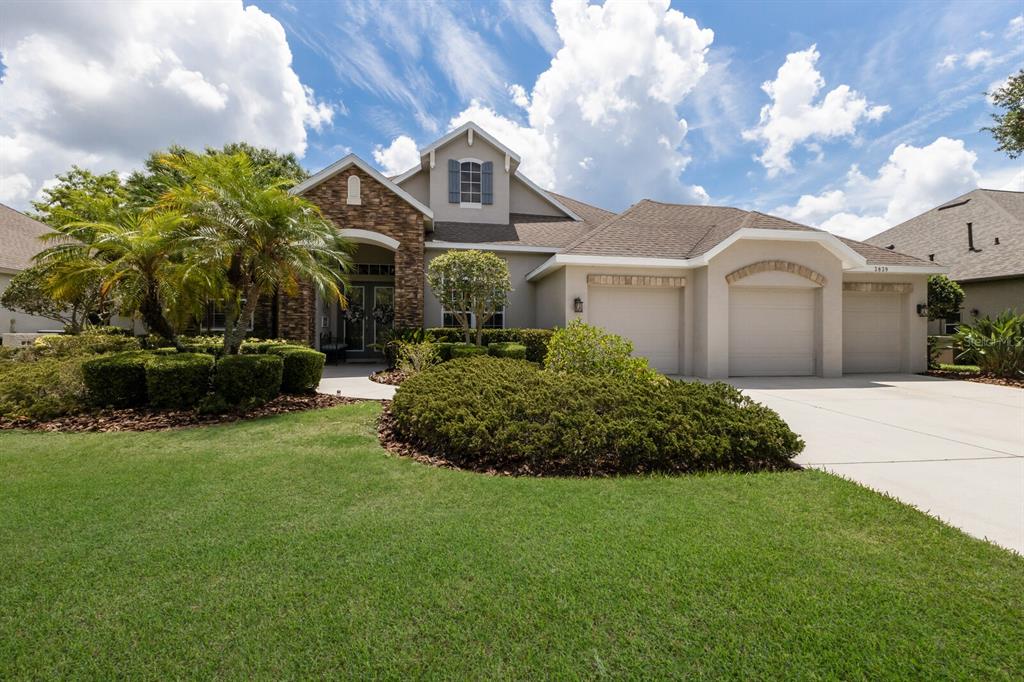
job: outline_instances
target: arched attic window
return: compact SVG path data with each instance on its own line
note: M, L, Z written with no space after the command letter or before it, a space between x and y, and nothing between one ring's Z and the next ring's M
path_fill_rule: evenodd
M347 184L347 205L361 205L361 182L359 177L355 174L348 175Z

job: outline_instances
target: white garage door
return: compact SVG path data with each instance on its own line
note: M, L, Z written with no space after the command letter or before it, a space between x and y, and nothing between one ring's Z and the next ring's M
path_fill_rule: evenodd
M730 291L729 374L733 376L784 376L813 375L815 370L814 357L815 340L814 327L815 289L756 288L732 287Z
M679 372L680 288L639 288L592 286L589 290L589 307L588 322L631 340L634 346L634 355L645 357L653 367L666 374L674 374Z
M894 293L876 293L843 292L843 373L888 372L900 372L902 342L901 323L901 295Z

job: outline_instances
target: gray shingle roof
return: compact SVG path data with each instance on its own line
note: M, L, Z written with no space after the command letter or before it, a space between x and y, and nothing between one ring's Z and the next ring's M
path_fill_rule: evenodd
M870 244L883 248L892 245L895 249L925 259L933 253L935 262L950 267L949 277L959 281L1024 275L1024 192L976 189L939 206L866 240ZM972 222L975 251L969 251L966 223Z
M44 244L40 241L39 236L52 231L48 226L25 215L5 205L0 204L0 270L15 271L21 271L29 267L32 263L32 258L44 248Z

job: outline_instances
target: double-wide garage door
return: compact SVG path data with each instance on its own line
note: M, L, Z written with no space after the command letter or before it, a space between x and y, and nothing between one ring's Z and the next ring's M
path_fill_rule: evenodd
M729 297L729 375L734 376L790 376L811 375L815 373L815 289L731 287Z
M680 288L655 288L591 286L589 290L590 308L588 318L590 323L631 340L634 346L634 355L647 358L651 366L667 375L679 373L680 302Z

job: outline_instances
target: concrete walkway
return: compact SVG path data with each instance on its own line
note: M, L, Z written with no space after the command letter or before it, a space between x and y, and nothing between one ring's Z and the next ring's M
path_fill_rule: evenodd
M317 390L321 393L361 399L390 400L394 395L396 387L371 381L368 377L374 372L385 369L384 365L357 363L347 363L325 366L322 378Z
M728 380L753 398L777 411L808 444L797 462L836 473L879 491L884 491L975 536L1024 553L1024 390L1006 387L912 375L860 375L834 379L804 378L752 378Z

